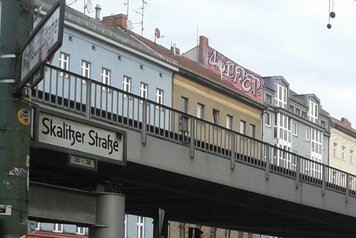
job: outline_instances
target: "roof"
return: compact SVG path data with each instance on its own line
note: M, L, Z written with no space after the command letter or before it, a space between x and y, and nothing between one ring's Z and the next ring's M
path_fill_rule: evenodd
M356 130L353 128L352 128L351 124L347 119L343 118L341 118L341 120L336 119L336 118L331 117L331 121L334 128L343 132L352 137L356 139Z
M180 69L179 73L183 75L187 72L207 81L211 84L215 84L216 86L221 87L228 91L232 92L241 99L248 103L252 104L257 107L264 108L263 104L249 98L242 92L238 90L231 89L231 85L226 82L221 80L219 75L211 71L206 67L201 64L190 59L182 55L176 53L172 50L166 48L138 34L131 31L128 31L133 37L139 40L154 51L159 54L164 58L172 62L176 62Z
M155 58L170 65L176 66L175 62L168 61L166 58L163 58L149 47L148 47L134 37L127 31L117 28L112 27L105 25L99 21L88 16L70 7L66 6L65 13L65 19L66 21L82 27L92 32L94 32L105 37L128 47L136 50L142 53ZM56 1L54 0L35 0L35 6L46 12L49 11Z

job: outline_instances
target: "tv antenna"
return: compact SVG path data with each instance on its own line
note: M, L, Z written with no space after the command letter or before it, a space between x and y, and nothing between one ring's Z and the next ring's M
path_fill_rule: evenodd
M74 0L70 2L68 1L66 1L66 3L69 7L70 6L76 2L78 1L76 0Z
M134 11L138 14L141 15L141 22L137 23L141 25L141 36L143 35L144 25L144 13L145 5L149 3L148 2L144 0L142 0L142 8L141 6L140 11Z
M92 0L84 0L84 6L83 13L85 14L86 10L87 11L89 15L92 11L93 6L92 5Z
M128 19L129 16L129 7L130 3L129 5L130 0L126 0L124 3L124 6L128 7L127 8L126 13Z

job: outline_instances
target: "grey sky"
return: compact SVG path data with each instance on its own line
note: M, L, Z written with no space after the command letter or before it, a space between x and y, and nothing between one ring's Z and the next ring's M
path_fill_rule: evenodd
M336 118L347 117L356 129L356 76L353 72L356 67L356 2L352 0L335 0L334 8L337 17L331 20L332 27L329 31L326 27L328 19L329 0L181 0L147 0L144 15L144 36L153 40L155 27L159 28L163 37L156 42L168 48L174 43L184 52L195 46L197 42L197 35L203 35L209 38L209 45L242 66L247 68L262 76L282 75L290 83L291 89L301 94L312 93L316 94L321 101L323 108ZM99 3L103 9L102 16L126 12L125 0L92 0L94 6ZM129 20L133 22L134 31L140 33L141 27L137 22L141 22L141 16L137 13L142 5L142 0L130 0ZM83 12L83 0L78 0L71 6Z

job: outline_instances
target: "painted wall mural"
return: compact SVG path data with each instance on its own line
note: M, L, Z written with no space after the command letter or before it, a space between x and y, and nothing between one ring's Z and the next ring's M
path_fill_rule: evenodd
M231 84L235 88L245 93L246 95L255 100L262 103L263 87L263 83L262 78L258 75L244 68L228 58L223 55L214 49L210 47L208 49L208 69L220 75L221 80L223 80Z

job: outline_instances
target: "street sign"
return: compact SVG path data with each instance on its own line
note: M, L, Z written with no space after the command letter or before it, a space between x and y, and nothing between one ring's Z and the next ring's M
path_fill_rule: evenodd
M65 10L65 0L61 0L57 2L36 27L31 34L27 43L21 54L21 76L20 80L19 89L22 89L27 83L31 83L33 75L39 70L42 63L47 62L54 53L61 47L63 39L64 14Z
M94 169L96 169L95 161L89 159L101 160L111 163L122 165L126 165L126 133L120 130L116 130L109 128L101 127L89 122L85 123L81 121L64 118L42 112L39 112L37 120L37 128L35 141L39 143L39 146L65 152L77 156L72 157L70 162L73 166L75 164L79 166Z

